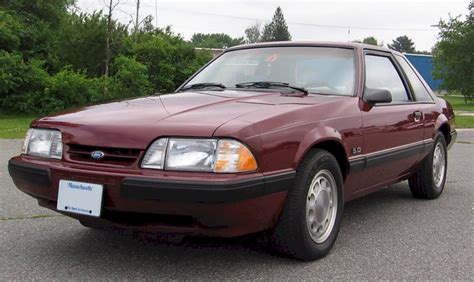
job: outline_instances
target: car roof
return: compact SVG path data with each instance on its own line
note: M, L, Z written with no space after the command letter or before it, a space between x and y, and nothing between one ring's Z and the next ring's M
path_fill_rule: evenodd
M352 42L341 42L319 41L278 41L276 42L269 42L249 44L240 45L225 49L224 52L237 50L244 49L260 48L269 47L323 47L346 48L362 50L366 49L384 52L389 52L397 54L402 55L402 54L398 52L384 47Z

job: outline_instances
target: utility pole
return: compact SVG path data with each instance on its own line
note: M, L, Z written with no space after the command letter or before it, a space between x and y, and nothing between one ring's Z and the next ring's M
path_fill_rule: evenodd
M140 0L136 0L135 3L136 1L136 10L135 25L134 32L135 34L138 30L140 22L139 21L140 2Z
M158 0L155 0L155 26L157 29L158 25L158 9L157 4Z

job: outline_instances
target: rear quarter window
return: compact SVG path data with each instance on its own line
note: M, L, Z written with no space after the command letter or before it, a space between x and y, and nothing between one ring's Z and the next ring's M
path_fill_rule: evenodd
M401 57L403 56L395 55L396 59L400 65L408 80L414 93L415 99L418 101L425 102L429 102L433 101L428 91L418 76L414 71L410 65L408 63L405 58Z

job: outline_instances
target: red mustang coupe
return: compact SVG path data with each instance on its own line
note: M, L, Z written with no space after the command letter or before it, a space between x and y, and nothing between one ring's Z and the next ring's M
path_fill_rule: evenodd
M359 44L308 42L284 42L241 46L228 49L196 73L172 94L146 97L81 108L35 120L27 134L21 154L9 160L9 173L20 190L38 199L39 204L79 220L83 225L95 228L112 226L146 230L165 233L232 237L266 230L272 245L278 252L303 260L313 260L327 255L335 241L340 227L344 203L400 181L407 180L414 198L436 199L444 190L447 167L447 150L454 142L456 134L452 107L445 101L435 96L425 82L402 54L383 48Z

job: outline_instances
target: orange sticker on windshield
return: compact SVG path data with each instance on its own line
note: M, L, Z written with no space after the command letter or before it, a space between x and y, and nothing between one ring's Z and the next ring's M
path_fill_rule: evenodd
M267 63L268 62L275 62L278 58L278 54L273 54L269 56L266 58Z

